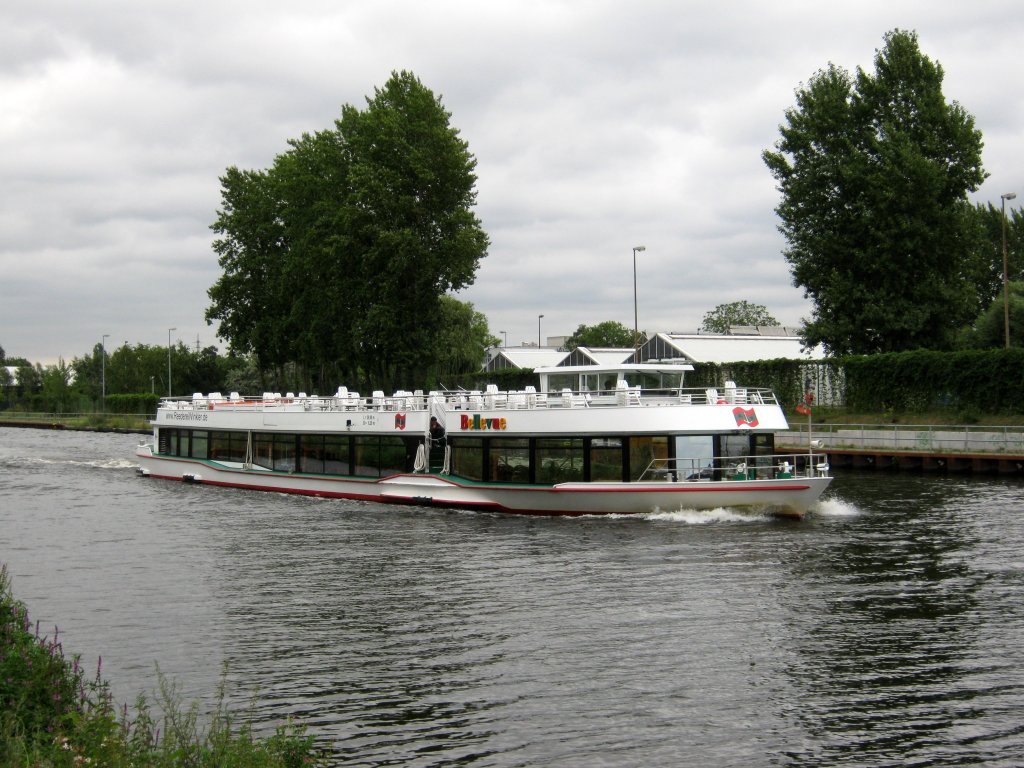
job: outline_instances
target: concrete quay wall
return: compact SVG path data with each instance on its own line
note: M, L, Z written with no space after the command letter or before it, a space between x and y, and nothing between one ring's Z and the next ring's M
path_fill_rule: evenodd
M812 428L811 435L816 450L827 453L832 468L845 468L974 473L1024 476L1024 429L1017 427L996 428L958 427L953 426L915 427L898 426L879 428L874 425L822 425ZM799 449L808 445L808 431L800 429L776 434L776 448Z

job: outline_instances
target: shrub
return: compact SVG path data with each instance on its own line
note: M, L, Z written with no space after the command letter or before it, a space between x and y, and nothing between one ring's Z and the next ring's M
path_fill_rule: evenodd
M275 735L261 741L252 735L252 710L241 721L226 707L226 667L217 694L217 704L206 730L201 729L198 703L184 709L176 687L157 670L162 721L156 721L143 694L138 697L132 717L126 705L118 712L98 662L95 679L86 680L78 657L66 659L56 628L52 638L40 635L38 626L32 627L26 607L12 597L6 564L0 564L0 765L67 768L89 765L144 768L256 766L270 768L297 768L318 765L312 737L290 724L278 728Z

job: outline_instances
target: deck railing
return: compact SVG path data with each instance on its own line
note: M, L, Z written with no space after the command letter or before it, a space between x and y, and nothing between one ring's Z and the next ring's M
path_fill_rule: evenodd
M756 388L692 388L653 390L636 387L620 387L613 390L538 392L530 386L523 390L501 391L494 388L478 391L397 392L389 396L378 390L368 396L342 388L334 395L324 396L288 393L266 393L261 397L242 397L234 392L226 396L220 393L196 394L189 398L171 398L161 401L161 408L175 410L226 410L351 411L426 411L432 404L445 410L475 410L479 411L552 408L635 407L650 405L707 405L712 404L749 406L760 405L778 405L772 390Z
M830 473L826 454L812 453L787 453L767 455L722 457L710 460L706 458L657 458L652 460L640 477L640 481L673 481L748 480L783 479L801 477L826 476Z

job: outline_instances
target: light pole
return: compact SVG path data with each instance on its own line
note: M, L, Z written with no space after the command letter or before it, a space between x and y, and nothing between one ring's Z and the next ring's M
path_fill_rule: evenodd
M638 322L637 301L637 283L636 256L637 252L642 252L646 250L644 245L633 247L633 271L634 293L634 349L639 345Z
M110 334L103 334L101 341L101 411L105 413L105 342L106 338L109 338Z
M1004 314L1004 328L1005 346L1008 350L1010 346L1009 317L1008 284L1008 263L1005 206L1006 201L1016 199L1016 193L1012 192L1001 195L1001 208L1002 240L1003 274Z
M503 335L504 342L503 340L503 348L507 348L507 332L503 330L498 332Z
M171 377L172 373L171 364L171 332L177 329L173 327L168 329L168 380L168 397L172 397L172 390Z
M541 346L541 319L545 316L541 313L538 317L538 350Z

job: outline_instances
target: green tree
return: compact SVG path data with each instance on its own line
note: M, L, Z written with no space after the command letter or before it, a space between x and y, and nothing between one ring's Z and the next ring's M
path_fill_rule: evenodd
M963 329L958 339L958 347L969 348L983 349L1004 347L1006 339L1006 311L1003 292L1000 285L999 293L971 325ZM1011 346L1024 346L1024 281L1010 281L1008 285L1009 330Z
M370 378L388 387L397 379L419 380L429 367L440 328L440 296L471 284L489 242L471 208L475 203L476 162L438 99L411 74L403 71L394 75L361 112L350 106L344 107L338 127L350 159L347 207L351 245L358 253L355 299L360 310L351 333L360 342L359 362Z
M578 347L599 348L615 348L628 349L634 346L634 332L617 321L608 320L589 327L584 324L579 325L573 334L566 340L565 347L570 351Z
M63 413L69 410L73 402L72 387L72 369L61 357L56 365L44 367L41 376L41 396L43 409L48 412Z
M783 196L777 210L788 245L785 254L796 283L815 304L804 330L807 343L822 343L833 354L951 347L956 330L979 313L978 296L968 274L976 224L966 196L986 178L981 163L982 139L972 117L958 103L947 103L942 93L943 69L920 52L916 33L894 30L886 35L883 49L876 52L874 74L858 69L855 78L833 64L813 76L807 86L797 90L797 106L788 110L774 150L762 155Z
M472 303L459 301L453 297L445 295L440 298L441 319L439 341L436 347L432 378L437 384L454 385L451 377L479 371L485 358L487 349L498 346L500 340L490 332L486 317L475 309Z
M255 355L261 368L297 363L316 375L318 386L326 387L331 376L383 388L423 381L432 367L442 329L441 296L471 284L489 243L475 215L475 161L439 100L409 72L395 73L361 111L346 104L333 130L301 137L264 172L245 172L232 168L221 178L223 206L212 228L222 236L214 243L224 274L209 291L208 321L220 321L218 333L236 353Z
M968 266L968 273L972 282L976 286L982 307L997 299L1002 300L1003 292L1003 206L988 203L976 205L976 244L971 262ZM1010 282L1024 280L1024 212L1006 207L1007 273Z
M236 354L254 354L261 368L280 366L288 359L287 340L289 329L284 326L290 312L289 289L284 280L288 250L285 224L279 212L281 205L274 181L267 171L243 171L231 166L220 179L222 188L222 208L212 228L223 236L212 244L224 273L208 291L212 303L206 312L207 322L219 321L218 336L228 341Z
M90 354L73 358L70 365L74 373L74 390L95 406L99 406L102 388L103 364L103 348L101 344L95 344Z
M728 333L731 326L779 326L779 322L770 314L764 305L752 303L745 300L717 305L713 310L705 314L700 328L705 331L721 333Z

